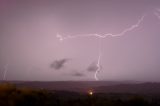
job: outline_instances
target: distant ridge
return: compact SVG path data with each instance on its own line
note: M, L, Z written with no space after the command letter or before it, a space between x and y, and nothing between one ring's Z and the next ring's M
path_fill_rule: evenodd
M146 82L130 81L122 81L124 82L118 81L1 81L0 83L2 83L6 82L15 84L18 87L28 87L40 89L46 89L52 91L56 90L63 91L61 90L66 91L82 92L86 92L91 89L98 93L136 93L153 94L160 94L160 83L156 82Z

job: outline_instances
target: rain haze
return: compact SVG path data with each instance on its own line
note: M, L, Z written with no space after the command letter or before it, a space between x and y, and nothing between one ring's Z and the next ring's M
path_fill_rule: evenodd
M160 80L160 25L160 1L158 0L97 0L32 0L1 0L0 3L0 78L7 80L48 81L90 81L101 80L106 81L110 80L119 81L129 80L144 81L154 81L159 82ZM120 35L118 36L111 36L113 35Z

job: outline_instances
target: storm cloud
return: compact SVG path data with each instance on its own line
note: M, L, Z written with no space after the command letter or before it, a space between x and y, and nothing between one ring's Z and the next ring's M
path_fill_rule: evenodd
M63 59L59 60L56 60L50 64L50 68L52 68L56 70L60 70L63 66L64 68L64 64L69 60L67 59Z
M101 52L100 65L103 67L97 75L101 80L121 80L156 81L160 81L160 39L160 0L86 0L33 0L0 0L0 69L1 67L0 74L1 81L4 71L3 66L8 63L9 67L6 76L6 80L30 80L34 81L36 80L40 81L45 80L49 81L84 80L95 80L95 73L98 68L96 64L99 56L99 52ZM64 39L60 41L60 38L58 38L57 33L61 35ZM143 15L144 19L137 26L137 24ZM112 36L110 35L125 35L123 36ZM82 75L84 73L85 77L77 77Z
M96 63L91 63L87 69L87 71L91 72L95 72L98 68Z
M85 76L83 73L79 72L75 72L71 75L77 77L81 77Z

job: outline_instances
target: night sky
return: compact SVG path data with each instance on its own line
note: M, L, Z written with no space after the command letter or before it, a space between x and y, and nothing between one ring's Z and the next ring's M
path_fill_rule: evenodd
M126 80L147 81L160 81L160 6L160 0L1 0L0 3L0 79L8 80L51 81L95 81L95 74L98 69L97 75L98 81L105 80L122 81ZM60 37L67 39L60 40ZM120 36L111 36L120 34ZM97 66L98 62L99 58L99 66ZM127 31L124 34L123 31Z

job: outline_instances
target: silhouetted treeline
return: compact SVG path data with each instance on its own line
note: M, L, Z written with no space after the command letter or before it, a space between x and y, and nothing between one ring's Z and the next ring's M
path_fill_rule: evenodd
M41 89L34 89L22 87L20 88L21 87L18 88L14 85L6 83L2 83L1 85L0 83L0 106L160 106L160 97L157 95L156 97L150 96L145 97L144 95L140 96L142 95L124 94L95 94L91 95L73 92L61 91L49 91Z

